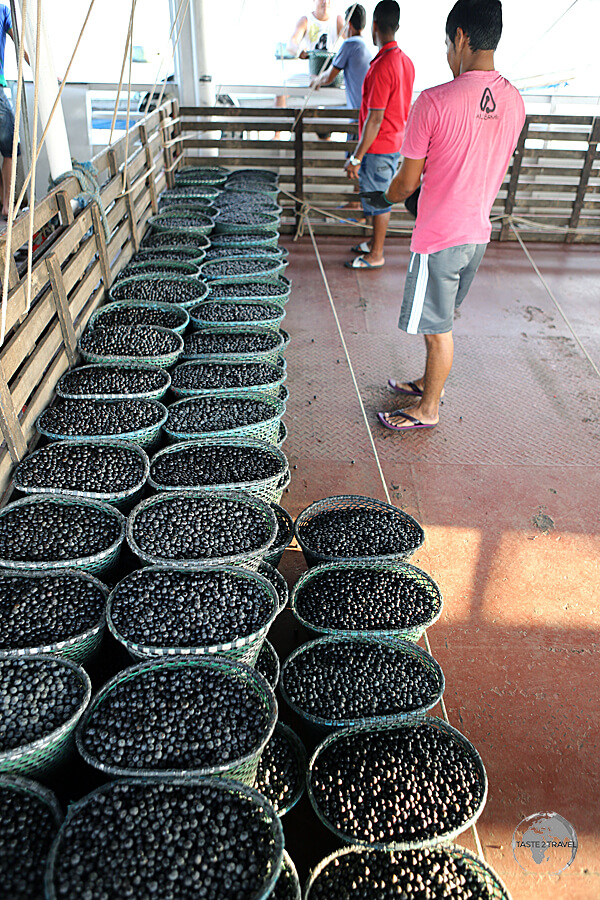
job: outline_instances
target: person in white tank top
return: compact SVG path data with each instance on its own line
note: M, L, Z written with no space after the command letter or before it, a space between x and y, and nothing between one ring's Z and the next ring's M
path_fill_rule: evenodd
M298 21L294 32L288 43L289 52L304 59L308 57L308 52L312 50L333 50L336 44L337 39L344 27L344 16L331 14L331 0L315 0L315 7L313 11L302 17Z

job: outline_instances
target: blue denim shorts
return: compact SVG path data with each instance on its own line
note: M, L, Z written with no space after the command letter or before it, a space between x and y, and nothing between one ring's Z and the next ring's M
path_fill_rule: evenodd
M389 186L396 173L401 154L397 153L381 154L368 153L363 157L359 171L359 184L361 192L378 190L385 191ZM364 213L373 217L389 211L384 209L373 209L361 198Z
M0 153L4 158L8 158L12 157L13 149L14 117L12 106L2 88L0 88Z

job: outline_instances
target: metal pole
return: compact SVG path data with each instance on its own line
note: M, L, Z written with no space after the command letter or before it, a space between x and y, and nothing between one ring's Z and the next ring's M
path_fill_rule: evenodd
M215 90L212 78L207 39L209 28L208 16L206 14L206 5L205 0L193 0L192 17L192 28L195 47L196 69L197 73L196 84L196 106L215 106Z
M42 6L41 36L39 49L40 57L38 96L38 107L42 131L46 127L58 90L58 82ZM49 162L51 176L54 180L72 168L69 144L62 107L62 101L59 101L46 136L45 145ZM37 22L37 13L36 4L28 3L22 29L22 36L31 61L32 70L35 66ZM20 0L21 12L22 19L22 0Z
M23 134L23 144L22 151L23 163L26 173L31 169L31 136L28 111L27 106L25 83L23 78L22 106L24 113L21 119ZM15 0L10 0L12 28L17 58L19 53L20 39L16 11Z

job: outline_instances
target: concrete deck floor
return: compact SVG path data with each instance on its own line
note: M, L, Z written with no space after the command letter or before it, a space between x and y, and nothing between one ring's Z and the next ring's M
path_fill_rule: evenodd
M426 531L425 545L412 561L435 577L446 600L442 619L428 632L433 652L445 670L448 719L477 746L489 774L489 797L478 827L487 860L504 879L515 900L589 900L600 897L599 739L597 605L600 576L600 379L519 245L492 243L455 326L455 365L448 381L439 427L429 432L398 435L380 428L375 413L398 405L386 387L387 378L412 379L423 373L423 339L398 332L396 322L408 255L407 239L389 238L384 270L357 273L343 268L353 239L317 239L391 500L417 518ZM292 484L281 502L294 516L317 498L345 492L386 498L310 238L289 245L293 291L284 325L293 337L287 353L290 396L286 418L289 436L284 448L292 467ZM595 365L600 367L600 257L596 247L532 244L529 249L549 287ZM558 877L524 873L514 861L511 846L513 831L523 817L548 809L559 813L575 826L580 845L574 864ZM339 844L319 826L305 800L283 820L287 845L302 874ZM304 638L288 610L277 622L273 641L283 657ZM289 549L280 566L291 585L306 566L298 549ZM282 720L295 724L283 703L279 704ZM461 842L474 849L470 831Z

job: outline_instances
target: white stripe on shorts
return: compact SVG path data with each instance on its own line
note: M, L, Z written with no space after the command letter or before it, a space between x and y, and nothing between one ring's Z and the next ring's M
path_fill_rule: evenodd
M429 254L419 254L419 267L410 317L407 327L407 333L417 334L420 321L422 314L427 289L428 279L428 262Z

